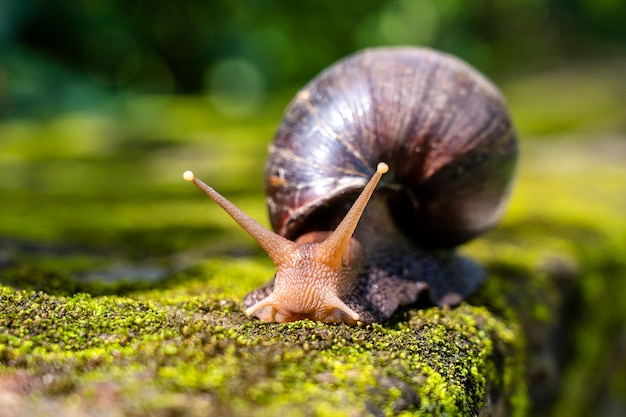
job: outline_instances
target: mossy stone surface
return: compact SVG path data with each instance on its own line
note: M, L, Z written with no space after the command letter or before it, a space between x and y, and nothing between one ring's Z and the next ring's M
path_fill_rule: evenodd
M4 330L0 336L1 392L11 400L4 404L13 416L28 410L33 415L51 415L49 409L84 415L149 414L181 413L185 415L217 414L222 415L394 415L418 411L430 415L473 415L486 407L485 401L493 402L493 408L524 410L525 386L521 375L523 368L523 345L518 328L482 307L465 304L455 309L412 310L393 324L353 327L304 321L287 324L260 324L243 316L239 303L210 291L210 282L204 282L207 294L195 295L175 286L167 290L123 296L93 297L84 293L65 297L1 287L0 292L0 326ZM230 274L236 274L239 267L223 267ZM115 409L108 410L107 401L115 401Z

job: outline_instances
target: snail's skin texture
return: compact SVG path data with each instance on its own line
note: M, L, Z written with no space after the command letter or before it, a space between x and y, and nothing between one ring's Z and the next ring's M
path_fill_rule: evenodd
M428 251L421 249L400 234L391 222L382 224L387 221L392 220L390 216L380 216L387 209L384 200L370 200L352 239L353 248L352 259L362 261L354 261L353 267L358 270L355 284L347 287L340 296L347 306L359 315L358 322L364 323L383 322L389 319L400 307L413 304L423 292L428 292L432 300L441 306L448 305L455 305L475 290L485 277L483 270L471 260L457 255L451 250ZM274 289L274 280L267 285L249 293L245 298L244 305L248 308L255 305L271 294ZM297 317L294 313L286 322L309 317L305 314ZM316 233L321 240L330 233ZM357 323L346 317L342 321L351 324ZM368 246L359 244L360 241L368 242ZM301 239L305 239L313 233L303 235Z
M303 319L354 324L387 321L400 306L413 304L425 291L436 305L456 305L478 287L485 275L480 267L455 253L455 247L497 225L509 196L517 155L516 137L503 99L497 88L461 60L423 48L383 48L362 51L332 65L303 88L288 107L270 149L266 170L267 200L273 232L264 228L190 173L184 174L229 213L259 244L276 264L275 280L245 296L246 314L267 322L283 322Z

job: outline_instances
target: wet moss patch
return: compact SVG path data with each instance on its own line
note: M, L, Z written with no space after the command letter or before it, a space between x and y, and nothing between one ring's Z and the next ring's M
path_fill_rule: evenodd
M0 325L4 330L0 337L0 371L19 386L21 402L43 406L52 400L67 411L76 406L85 411L99 408L103 388L114 392L124 414L139 406L145 413L173 408L190 415L209 409L239 415L273 415L284 413L292 415L352 415L356 414L395 415L401 412L421 412L439 415L473 414L479 411L487 399L508 403L515 398L524 398L524 380L515 376L523 367L523 346L516 327L501 320L486 309L465 304L454 310L435 308L407 313L406 319L390 326L376 325L362 327L336 326L306 321L280 325L263 325L245 318L238 302L231 299L206 295L165 298L163 304L156 296L112 297L93 297L85 294L63 297L2 287L0 291ZM73 397L78 404L65 404L63 399ZM139 390L141 394L139 403L134 399Z

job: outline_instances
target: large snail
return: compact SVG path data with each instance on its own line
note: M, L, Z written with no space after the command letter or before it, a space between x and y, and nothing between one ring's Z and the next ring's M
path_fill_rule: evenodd
M517 158L517 140L503 99L496 87L467 64L451 56L425 48L403 47L367 49L341 60L319 74L300 91L288 107L270 149L266 169L267 202L274 233L257 223L188 171L184 174L229 213L260 245L277 265L275 280L245 296L246 314L268 322L285 322L307 318L327 322L365 323L385 321L401 306L412 304L425 290L436 305L455 305L473 292L485 277L481 267L455 253L456 246L497 225L508 199Z

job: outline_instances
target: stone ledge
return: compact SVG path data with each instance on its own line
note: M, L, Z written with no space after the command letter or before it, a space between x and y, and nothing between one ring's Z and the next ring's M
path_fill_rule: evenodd
M127 415L167 415L171 412L187 415L385 415L419 412L429 415L523 415L526 406L523 345L519 327L481 307L464 304L455 309L431 308L407 312L396 324L359 327L323 324L306 321L280 325L264 325L242 316L238 302L218 297L187 296L159 300L153 297L93 297L82 294L64 297L0 287L0 404L7 415Z

